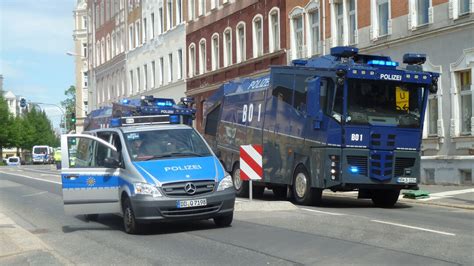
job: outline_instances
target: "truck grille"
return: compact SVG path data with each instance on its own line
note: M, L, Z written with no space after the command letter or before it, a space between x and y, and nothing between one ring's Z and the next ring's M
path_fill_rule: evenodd
M347 162L349 166L354 166L358 168L359 172L358 174L361 175L367 176L368 172L368 160L367 156L353 156L349 155L348 157L347 155Z
M404 174L404 170L407 168L410 168L414 166L415 164L415 158L396 158L395 161L395 165L394 174L396 177L405 175Z
M371 141L370 143L372 148L379 149L393 149L395 146L395 141L396 135L392 134L383 135L379 133L372 133L371 136Z
M372 151L370 161L370 177L379 181L383 181L391 179L393 167L393 152L381 151Z
M218 203L220 204L214 204L206 206L190 208L182 209L174 208L166 210L161 210L161 214L166 217L174 217L199 215L215 213L215 212L219 211L220 207L221 207L222 203Z
M206 180L202 181L188 181L172 183L164 184L162 187L162 189L167 196L193 196L213 192L216 185L215 181L213 180ZM185 186L190 183L192 184L196 187L194 194L188 194L185 190Z

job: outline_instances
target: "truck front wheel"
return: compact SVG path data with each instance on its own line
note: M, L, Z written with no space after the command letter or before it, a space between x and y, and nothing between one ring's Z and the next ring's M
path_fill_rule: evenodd
M303 165L299 165L295 171L293 183L293 196L296 203L302 205L306 205L319 204L321 200L322 194L322 190L315 188L311 188L311 180L309 175L307 171Z
M248 181L245 181L241 180L240 175L240 168L239 164L236 164L232 172L232 176L234 187L236 191L236 195L239 197L248 197L249 193L249 185Z
M371 194L371 199L375 206L385 208L392 208L398 200L400 192L400 190L396 189L392 190L373 190Z

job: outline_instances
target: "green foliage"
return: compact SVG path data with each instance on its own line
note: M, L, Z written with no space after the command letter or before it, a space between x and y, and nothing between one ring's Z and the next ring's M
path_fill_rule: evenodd
M55 147L59 146L59 139L55 134L50 121L44 111L38 111L34 108L32 108L22 116L14 117L9 113L8 106L2 95L0 95L0 160L2 156L2 148L8 147L9 148L20 148L30 150L35 145L47 145Z
M66 116L71 118L71 114L75 114L76 96L76 90L75 86L70 86L65 92L66 99L65 100L61 102L61 106L66 110ZM74 129L75 121L73 123L72 119L66 119L67 124L66 126L67 132L72 131L70 130Z

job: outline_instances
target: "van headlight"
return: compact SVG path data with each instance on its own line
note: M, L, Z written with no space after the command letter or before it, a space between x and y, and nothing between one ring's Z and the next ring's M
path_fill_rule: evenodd
M162 195L158 188L155 186L150 184L144 183L135 183L134 186L135 194L150 195L154 197L161 197Z
M233 187L233 183L232 178L228 173L220 182L218 187L217 190L217 191L221 191L226 189L229 188Z

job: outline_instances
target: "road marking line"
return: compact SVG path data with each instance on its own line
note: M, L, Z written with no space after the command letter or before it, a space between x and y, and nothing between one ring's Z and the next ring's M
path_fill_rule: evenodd
M344 215L346 214L338 213L328 212L322 211L311 209L303 208L299 208L302 210L318 213L331 215L338 216Z
M43 191L41 192L30 194L24 195L21 197L28 197L40 195L47 193L49 193L47 191Z
M455 236L456 234L440 231L430 229L419 227L412 226L401 224L396 223L388 222L377 220L370 220L373 222L385 224L391 225L408 228L418 230L430 232L435 233L452 236Z
M0 171L0 173L2 173L10 175L18 176L23 177L28 179L32 179L34 180L47 182L57 184L62 185L62 182L60 182L49 180L37 178L32 177L24 175L10 173L6 173L2 171Z

